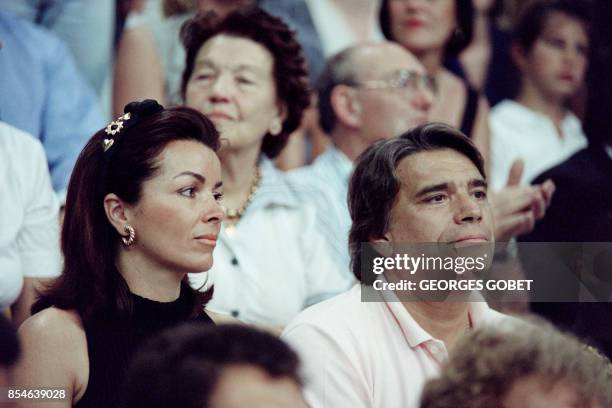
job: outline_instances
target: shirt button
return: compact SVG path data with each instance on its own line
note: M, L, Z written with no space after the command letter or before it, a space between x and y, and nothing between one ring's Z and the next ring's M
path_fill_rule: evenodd
M239 311L237 310L232 310L231 312L231 316L235 318L237 318L239 315Z
M236 257L233 257L231 260L231 264L235 266L238 265L238 261Z

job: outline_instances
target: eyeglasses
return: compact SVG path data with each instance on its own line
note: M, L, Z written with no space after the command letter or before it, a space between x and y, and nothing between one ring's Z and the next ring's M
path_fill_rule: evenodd
M403 89L412 91L416 91L420 89L428 90L435 94L437 91L437 86L435 78L433 76L412 71L406 69L402 69L397 71L390 77L386 79L355 82L349 85L362 89Z

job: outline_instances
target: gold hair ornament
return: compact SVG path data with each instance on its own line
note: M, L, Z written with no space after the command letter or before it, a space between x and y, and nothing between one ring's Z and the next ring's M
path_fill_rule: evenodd
M105 129L105 133L110 136L114 136L122 130L124 126L124 122L131 118L131 113L129 112L119 117L114 121L111 122ZM105 153L114 143L114 139L103 139L103 147Z

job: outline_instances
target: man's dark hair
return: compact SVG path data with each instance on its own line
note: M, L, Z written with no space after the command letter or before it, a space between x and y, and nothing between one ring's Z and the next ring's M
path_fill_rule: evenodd
M271 334L244 326L232 325L205 325L194 323L187 323L165 331L145 345L135 356L127 375L123 391L123 408L147 407L152 408L178 407L185 408L204 408L208 407L216 386L225 367L239 365L251 366L260 369L274 379L289 378L299 385L303 383L298 374L299 359L286 343Z
M579 21L583 24L588 34L590 30L590 24L591 14L587 4L582 0L545 0L535 2L529 7L525 8L521 14L513 32L513 39L515 43L519 45L526 54L531 50L535 42L541 35L551 14L557 12L562 13Z
M471 140L456 128L440 123L432 123L417 127L403 134L398 138L384 140L374 143L357 158L354 171L349 183L348 204L352 225L349 234L349 249L353 274L361 282L361 266L362 244L383 236L389 228L391 210L400 189L401 183L396 171L400 161L404 158L415 153L450 148L462 154L472 161L482 176L486 179L483 158Z
M248 39L258 43L271 53L273 61L273 76L278 100L286 106L286 117L282 124L282 129L279 135L267 134L264 138L261 151L270 158L274 158L283 150L291 133L299 127L303 112L310 104L310 91L305 60L300 46L293 31L280 19L255 6L240 8L223 17L211 12L198 14L186 22L181 29L180 36L186 51L186 62L182 77L181 93L184 100L187 84L194 70L196 56L203 44L215 36L223 34Z
M0 368L9 368L15 364L20 354L20 347L16 331L10 322L0 313Z

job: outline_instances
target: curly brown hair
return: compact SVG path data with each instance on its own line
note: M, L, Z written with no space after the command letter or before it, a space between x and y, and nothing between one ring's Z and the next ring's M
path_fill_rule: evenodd
M221 17L214 13L198 14L183 24L180 32L181 40L186 50L186 62L182 77L181 93L184 100L187 84L193 72L197 54L201 47L210 39L221 34L226 34L251 40L265 47L273 55L273 74L278 99L282 101L286 108L286 117L283 122L281 134L274 136L267 133L263 140L262 151L270 158L275 158L285 146L291 133L299 127L303 112L310 105L310 92L305 61L300 44L296 40L294 32L280 19L269 14L257 6L240 8L230 13L226 17Z
M564 383L573 387L584 406L593 406L595 402L607 407L612 406L612 397L610 387L612 380L612 368L608 359L593 348L587 346L571 335L562 333L545 321L531 317L526 321L510 319L495 326L486 326L472 332L460 341L441 376L426 383L422 396L421 408L465 407L476 408L501 407L508 394L517 380L534 377L543 380L542 384L551 388L556 384Z

